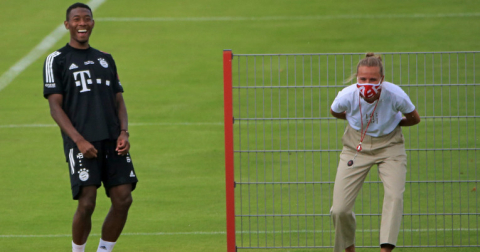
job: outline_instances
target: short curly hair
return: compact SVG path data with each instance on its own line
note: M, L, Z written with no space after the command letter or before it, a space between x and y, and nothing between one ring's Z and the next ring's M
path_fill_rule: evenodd
M76 3L75 3L68 7L67 11L66 12L66 21L69 21L69 15L71 11L72 10L76 8L85 8L89 10L92 15L92 19L93 17L93 13L90 7L87 5L83 3L78 2Z

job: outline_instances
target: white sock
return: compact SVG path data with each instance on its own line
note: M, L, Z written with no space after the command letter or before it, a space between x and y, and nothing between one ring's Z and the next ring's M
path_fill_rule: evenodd
M79 245L75 244L72 240L72 252L84 252L85 250L86 243L82 245Z
M112 251L114 246L117 243L115 242L111 242L105 241L102 239L100 239L100 242L98 247L97 252L110 252Z

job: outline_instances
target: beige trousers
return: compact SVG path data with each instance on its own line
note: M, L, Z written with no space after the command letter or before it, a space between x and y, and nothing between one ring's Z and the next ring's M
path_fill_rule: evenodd
M335 239L334 252L340 252L355 243L355 234L356 226L355 215L352 210L357 196L369 171L374 164L378 164L378 173L384 187L384 194L380 233L380 244L389 244L396 245L397 239L399 233L403 211L403 194L405 190L406 172L406 155L403 135L399 126L389 134L381 137L373 137L366 135L362 145L362 151L358 153L352 166L347 166L347 162L355 156L357 146L360 140L360 132L347 125L343 138L342 136L343 149L341 153L334 186L333 201L331 212L335 230Z

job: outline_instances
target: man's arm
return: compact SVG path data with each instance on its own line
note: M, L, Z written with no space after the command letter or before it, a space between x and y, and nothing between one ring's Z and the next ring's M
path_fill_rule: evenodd
M335 117L339 119L347 120L346 119L346 112L343 112L339 113L335 112L331 109L330 108L330 113Z
M117 144L116 151L117 151L119 155L126 155L130 149L129 136L127 132L128 130L128 116L126 106L121 92L116 93L116 102L120 124L121 130L120 134L117 140Z
M418 124L420 121L420 117L418 113L415 108L415 110L410 113L406 114L405 113L405 117L403 117L399 124L399 126L412 126Z
M50 112L52 117L59 126L63 132L67 134L75 143L82 154L87 158L93 158L97 157L97 151L91 143L84 139L82 135L74 128L70 120L66 114L62 107L63 99L63 94L52 94L48 96L48 100L50 108Z

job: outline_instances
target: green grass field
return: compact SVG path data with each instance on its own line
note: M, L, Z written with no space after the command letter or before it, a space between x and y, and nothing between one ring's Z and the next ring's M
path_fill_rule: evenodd
M235 53L303 53L359 52L478 51L480 3L474 0L341 1L281 0L246 1L192 0L137 1L107 0L93 13L97 23L90 41L92 46L113 55L117 64L129 114L131 152L140 182L134 194L134 201L126 227L114 251L196 251L215 252L226 251L225 211L222 50L231 49ZM71 220L77 204L72 200L59 129L50 117L48 105L42 94L42 69L45 56L67 43L69 38L66 34L0 91L0 170L1 174L0 207L0 251L69 251L71 246ZM65 9L74 2L64 1L5 0L0 2L1 47L0 76L5 73L65 20ZM91 236L87 244L87 251L96 251L101 225L109 206L108 200L100 189ZM432 251L440 249L399 248L395 251ZM441 249L441 251L471 251L479 248Z

